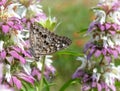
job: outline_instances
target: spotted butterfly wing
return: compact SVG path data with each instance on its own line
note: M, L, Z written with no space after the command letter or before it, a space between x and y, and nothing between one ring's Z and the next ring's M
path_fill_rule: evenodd
M60 50L65 48L67 47L72 43L70 39L64 36L60 36L55 34L56 33L51 32L45 28L44 28L38 24L36 22L35 24L31 26L30 35L30 41L31 49L30 47L32 55L37 59L40 59L38 58L42 55L48 55Z

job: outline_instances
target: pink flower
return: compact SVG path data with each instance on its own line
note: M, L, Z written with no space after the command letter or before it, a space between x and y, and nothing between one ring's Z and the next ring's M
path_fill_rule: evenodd
M10 27L7 25L2 25L2 30L5 34L9 32L10 31Z
M0 91L15 91L13 89L5 85L0 85Z
M6 2L6 0L1 0L0 2L0 6L4 5Z
M30 76L32 75L23 74L25 73L20 73L18 74L19 78L20 78L29 83L33 85L35 80L34 77Z
M15 51L10 51L9 54L15 58L20 60L21 63L24 64L26 63L26 60Z
M9 31L11 31L11 30L21 30L23 27L22 27L22 24L20 19L16 18L16 17L11 17L4 24L3 23L0 25L2 27L2 30L5 34L8 33ZM3 22L4 22L4 21Z
M34 85L36 81L41 80L41 69L39 69L36 61L34 61L29 49L30 45L28 40L29 36L29 29L31 24L37 21L43 21L47 19L46 15L43 13L41 7L38 3L41 0L33 0L24 1L26 0L21 0L21 2L14 0L14 2L11 0L9 1L11 2L5 3L8 1L4 0L1 0L0 2L1 10L0 17L1 22L0 23L1 31L0 35L3 35L3 37L1 37L0 44L0 86L0 91L15 91L10 87L17 89L17 90L21 90L24 85L23 85L24 83ZM52 61L50 59L48 63L48 60L45 64L45 69L44 76L48 79L50 75L55 73L55 68L51 65ZM40 68L42 67L42 63L41 62ZM30 11L32 15L28 15L30 14ZM5 86L5 88L3 87L2 89L2 86ZM27 7L25 6L28 5ZM24 30L23 28L24 26Z
M6 23L10 26L10 27L16 30L20 30L23 29L22 23L21 20L15 17L12 17L8 19L10 20Z
M4 49L1 53L0 51L0 59L4 60L6 57L6 51Z
M20 91L21 87L22 89L22 83L21 82L17 77L13 76L12 77L11 81L13 85L14 83Z
M34 67L32 70L32 75L33 77L37 77L38 80L42 79L41 78L41 73L38 69Z
M77 70L76 70L72 77L73 79L78 78L79 78L83 77L85 73L83 69L79 69Z

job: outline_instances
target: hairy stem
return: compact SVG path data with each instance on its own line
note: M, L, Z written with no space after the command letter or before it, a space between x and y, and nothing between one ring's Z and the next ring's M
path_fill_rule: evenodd
M40 86L39 91L42 91L44 83L43 85L43 81L44 76L45 64L45 56L43 56L42 61L42 68L41 75Z

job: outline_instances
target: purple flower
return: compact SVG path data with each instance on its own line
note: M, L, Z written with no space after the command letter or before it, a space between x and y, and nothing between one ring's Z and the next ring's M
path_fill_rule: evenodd
M101 31L104 31L105 30L105 26L102 24L99 23L97 24Z
M116 1L113 5L111 9L114 11L120 10L119 9L120 5L120 1L118 1L120 0Z
M50 75L54 75L56 71L54 67L52 65L50 66L46 66L46 69L44 73L45 77L48 79L50 78Z
M17 46L12 46L12 50L13 48L16 52L21 53L26 57L29 57L30 59L31 56L29 52L26 51L28 50L24 50L20 48Z
M0 85L0 90L3 91L16 91L12 88L11 88L4 84L5 85L1 84Z
M13 17L12 17L7 20L9 21L5 21L7 22L1 24L0 26L2 27L2 30L5 34L12 30L21 30L23 27L21 22L20 19Z
M96 29L96 22L92 22L89 27L88 29L88 33Z
M35 80L31 75L29 75L22 73L20 73L18 74L19 78L20 78L29 83L33 85Z
M96 50L94 54L96 56L94 57L99 57L101 54L102 53L101 50Z
M97 87L98 91L102 91L102 88L101 84L97 83Z
M31 57L30 53L24 50L22 50L22 55L23 53L25 57L27 57L31 58Z
M107 55L112 56L113 54L114 58L118 58L118 56L120 53L120 51L119 46L114 46L114 49L110 47L105 48L103 45L100 49L96 44L93 45L92 43L88 43L85 47L85 50L84 50L87 56L88 60L94 55L96 57L98 57L102 55L107 56ZM109 59L109 61L110 61L110 60Z
M42 79L41 78L41 73L38 69L34 67L32 70L32 75L33 77L37 77L38 80Z
M89 91L91 89L89 85L87 84L83 84L81 90L82 91Z
M46 69L47 73L50 73L48 74L52 73L54 75L56 71L56 70L51 64L50 66L46 66Z
M118 59L120 54L120 33L119 35L120 29L120 0L100 0L100 2L97 7L93 8L94 12L95 10L96 17L94 21L89 26L87 34L90 35L91 39L90 40L85 46L84 51L86 56L86 61L82 61L82 62L81 66L77 69L73 75L73 78L80 78L80 81L82 86L81 90L84 91L95 90L93 89L100 91L115 91L117 90L115 86L115 80L120 81L120 65L116 66L115 67L115 59ZM113 61L114 63L112 63Z
M112 55L113 53L114 58L118 58L118 51L116 50L112 50Z
M85 73L84 70L80 69L76 70L76 71L73 75L72 77L73 79L83 77Z
M14 23L13 21L8 21L7 24L8 25L11 27L15 24Z
M111 24L109 23L105 23L105 27L107 31L111 26Z
M9 20L7 24L12 28L16 30L20 30L23 29L22 23L21 20L15 17L11 17L10 19L9 17Z
M22 49L16 46L12 46L12 50L13 48L16 52L20 53L22 50Z
M20 90L22 87L22 83L21 82L17 77L13 76L12 75L12 80L11 78L12 83L16 85L16 87Z
M45 14L42 11L41 7L38 3L40 0L31 1L33 0L28 1L24 1L26 0L15 2L11 1L7 3L6 3L7 1L6 0L2 0L1 2L0 0L1 12L1 20L0 24L1 30L1 35L5 36L1 37L0 44L0 73L1 71L0 78L0 90L9 91L14 91L14 89L10 90L7 89L10 88L14 88L18 90L21 90L24 85L22 84L27 83L25 84L30 84L35 86L36 81L41 80L41 71L42 63L40 63L39 69L36 61L34 61L33 57L30 53L29 48L31 46L28 39L29 37L29 30L31 23L37 22L40 21L45 21L47 18ZM45 64L45 70L44 75L47 79L48 78L55 73L55 68L51 65L52 61L49 59L48 58ZM3 89L2 87L3 85L6 86L6 89ZM32 15L29 16L28 11L30 14L30 11ZM28 5L27 7L25 6ZM5 38L3 37L7 37ZM22 82L24 81L24 83ZM27 2L29 3L26 3Z
M10 27L7 25L2 25L2 30L5 34L9 32L10 31Z
M35 16L35 19L39 21L42 21L40 20L44 21L48 18L46 17L45 13L41 12L39 14Z
M91 48L87 56L87 60L91 60L90 59L95 52L95 48Z
M0 59L3 60L6 58L6 51L4 49L1 53L0 51Z
M26 63L26 60L15 51L10 51L9 54L15 58L20 60L21 63L24 64Z
M109 34L110 33L113 35L117 34L115 33L117 32L113 30L109 30Z
M112 57L110 56L105 56L105 60L109 63L108 64L112 61Z
M6 0L1 0L0 2L0 6L4 5L6 2Z

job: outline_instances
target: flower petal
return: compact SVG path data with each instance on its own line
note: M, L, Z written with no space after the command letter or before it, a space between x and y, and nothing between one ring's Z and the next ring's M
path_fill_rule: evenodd
M4 60L6 57L6 53L7 52L3 51L0 53L0 57Z
M2 30L5 34L9 32L10 28L8 25L2 25Z
M31 75L27 75L22 73L18 75L21 77L19 78L21 78L27 82L31 83L33 85L34 84L34 80L35 80Z
M11 55L12 56L15 58L19 59L19 54L15 51L11 51L9 52Z
M94 53L95 57L99 57L101 55L101 51L100 50L96 50L95 55Z
M12 78L15 85L16 83L17 88L20 89L22 88L22 84L21 81L16 77L14 75Z
M41 75L40 71L36 68L33 68L32 74L34 77L37 76L37 79L40 80L41 79Z
M102 89L101 84L97 83L97 85L98 91L102 91Z
M11 51L8 53L12 54L10 55L17 59L19 59L22 64L25 64L26 62L26 60L15 51Z
M7 23L9 26L13 26L14 23L12 21L8 21Z
M111 24L107 23L105 25L106 30L108 30L111 26Z

